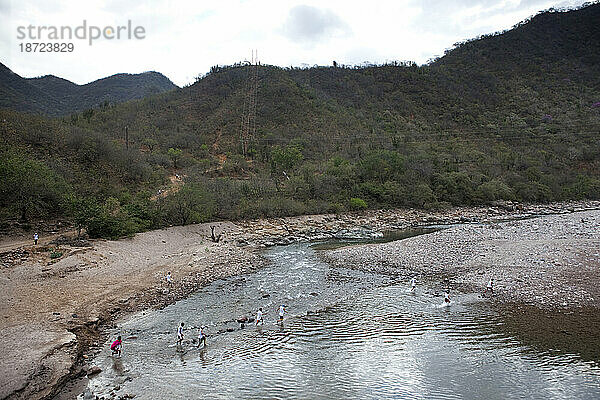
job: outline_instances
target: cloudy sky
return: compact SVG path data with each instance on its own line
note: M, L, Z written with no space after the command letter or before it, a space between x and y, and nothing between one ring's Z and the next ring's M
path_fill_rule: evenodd
M252 49L257 49L261 63L283 66L330 65L334 59L342 64L378 63L395 60L411 60L421 63L441 54L454 43L483 34L506 29L540 10L582 5L583 1L556 0L380 0L362 1L336 0L224 0L214 1L192 0L152 0L146 1L98 0L0 0L0 61L20 75L30 77L53 74L81 84L119 72L137 73L152 70L163 73L180 86L193 82L196 76L206 73L212 65L222 65L250 59ZM73 53L21 53L21 45L38 39L18 39L18 26L33 26L35 35L37 27L80 27L85 19L87 26L115 29L131 21L132 27L141 26L144 30L144 39L98 39L89 44L89 39L56 40L52 42L70 42L75 45ZM120 33L126 37L126 29Z

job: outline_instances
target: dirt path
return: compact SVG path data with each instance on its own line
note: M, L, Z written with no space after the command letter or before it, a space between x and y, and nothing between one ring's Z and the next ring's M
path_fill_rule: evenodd
M160 189L156 195L150 197L150 200L155 201L159 198L166 198L168 195L176 193L183 187L184 183L183 177L184 179L185 175L181 176L178 174L174 174L169 176L169 181L170 183L168 187L164 189Z
M27 239L25 236L13 237L5 237L0 240L0 253L10 251L24 247L34 246L33 237L33 232ZM49 234L45 234L41 233L38 242L38 246L43 246L47 245L52 241L63 235L72 236L77 234L77 230L72 230L68 229L57 233Z

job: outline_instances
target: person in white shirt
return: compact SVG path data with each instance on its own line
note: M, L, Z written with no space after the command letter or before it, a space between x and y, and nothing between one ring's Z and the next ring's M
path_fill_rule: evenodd
M256 324L258 327L259 323L261 325L264 323L263 316L262 308L259 308L259 309L256 316Z
M206 339L205 326L202 326L200 329L198 336L198 347L200 347L200 343L203 343L205 348L206 346Z
M180 345L182 344L184 337L183 331L184 327L184 323L182 322L177 331L177 344Z
M410 291L413 292L415 291L416 287L416 276L412 278L410 282L411 283L411 287Z
M493 290L493 278L490 278L490 280L488 282L486 289L485 289L483 294L485 295L489 290L493 296L494 291Z
M170 271L169 271L166 276L166 280L169 285L173 284L172 283L172 276Z
M34 233L33 237L34 241L34 245L37 245L38 243L39 237L38 233Z
M279 321L282 322L284 317L285 309L285 305L281 305L279 308Z

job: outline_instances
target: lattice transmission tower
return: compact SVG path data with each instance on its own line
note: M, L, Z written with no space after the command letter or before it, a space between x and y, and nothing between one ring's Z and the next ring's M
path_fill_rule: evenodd
M251 61L246 61L246 65L245 68L247 73L245 85L244 98L244 102L242 110L242 118L240 132L240 139L242 154L247 157L249 146L256 134L256 110L258 86L258 68L259 64L257 54L257 50L253 50L252 53Z

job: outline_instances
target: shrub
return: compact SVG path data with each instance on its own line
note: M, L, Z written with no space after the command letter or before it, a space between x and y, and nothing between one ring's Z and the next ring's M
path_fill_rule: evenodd
M353 210L367 209L367 203L363 200L359 198L351 198L349 201L349 207Z
M51 251L50 258L52 259L56 259L62 257L63 253L59 251L53 251L52 253Z

